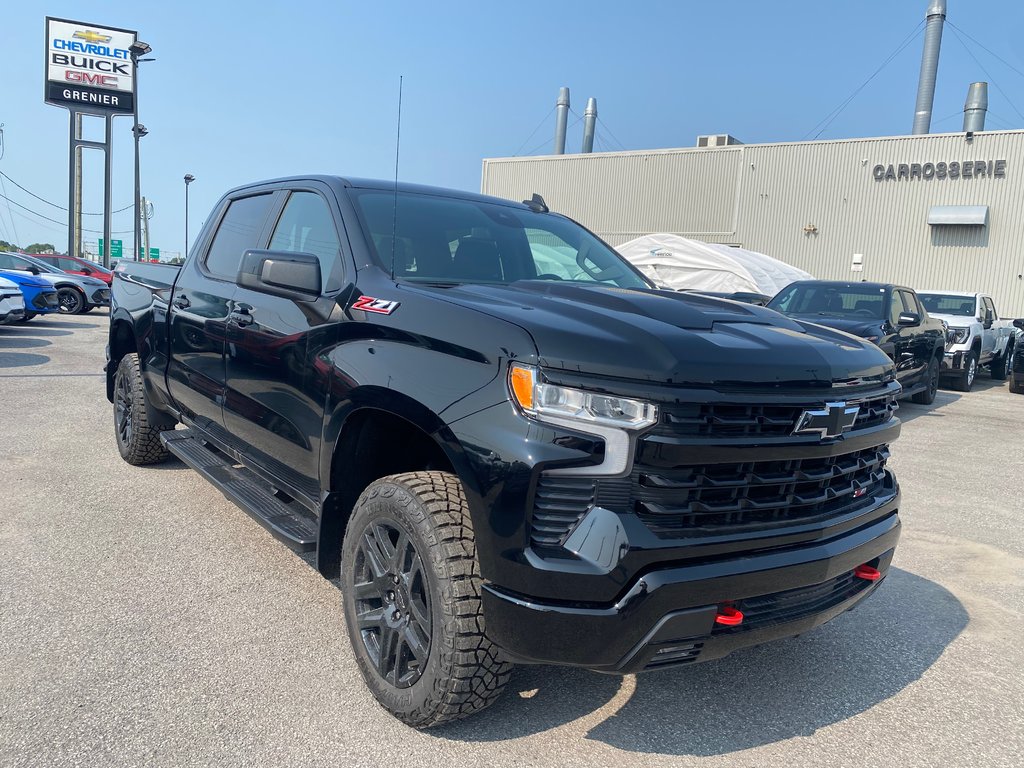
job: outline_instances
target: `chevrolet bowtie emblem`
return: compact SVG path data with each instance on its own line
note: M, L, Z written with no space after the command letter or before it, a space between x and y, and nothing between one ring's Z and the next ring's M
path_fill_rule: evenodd
M824 408L819 410L807 410L803 411L796 424L792 434L818 434L821 438L832 437L837 437L853 427L859 412L859 405L849 405L845 402L832 402L825 404Z
M84 40L91 43L107 43L111 40L111 36L104 35L90 30L80 30L73 33L73 38Z

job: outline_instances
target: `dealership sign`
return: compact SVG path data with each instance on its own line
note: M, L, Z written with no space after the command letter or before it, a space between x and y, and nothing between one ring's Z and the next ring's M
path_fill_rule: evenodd
M990 160L971 160L940 162L884 164L876 164L872 170L873 178L877 181L895 181L930 180L986 178L1006 178L1006 159Z
M46 17L46 65L45 102L54 105L104 113L133 113L133 63L130 49L138 37L135 31L106 27Z

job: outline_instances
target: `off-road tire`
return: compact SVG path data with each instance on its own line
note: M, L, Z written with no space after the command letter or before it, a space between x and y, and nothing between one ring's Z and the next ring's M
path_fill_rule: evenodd
M498 698L509 679L512 666L486 636L481 603L481 579L471 518L461 483L453 474L436 471L395 474L376 481L364 490L355 505L347 527L342 549L342 570L344 613L355 657L366 684L382 706L402 722L417 728L428 728L473 714L491 705ZM424 662L413 665L419 678L399 688L396 663L393 682L379 673L369 648L359 624L358 611L362 609L365 620L367 603L377 601L365 580L359 595L371 595L365 600L356 594L356 578L365 579L369 561L366 555L367 534L373 536L380 524L406 534L420 560L429 598L429 643ZM370 628L367 636L383 638L383 631ZM402 543L400 537L392 549L399 550ZM388 610L388 603L381 599L382 611ZM391 567L402 570L391 557Z
M934 402L938 390L940 374L940 365L937 358L932 357L930 361L926 374L926 385L925 389L913 395L911 401L917 404L929 405Z
M61 314L69 314L74 315L81 314L87 303L84 293L78 289L70 287L63 287L58 289L58 294L59 310Z
M1009 392L1016 394L1024 394L1024 381L1018 382L1015 378L1011 378L1009 384Z
M119 363L114 378L114 405L113 410L115 438L120 455L127 463L138 466L159 463L167 459L169 454L159 439L163 429L149 425L146 407L146 397L137 354L132 353L124 356ZM128 420L127 430L122 420L125 416Z
M963 366L963 373L953 380L952 387L956 390L962 392L967 392L971 390L977 375L978 360L978 356L975 351L971 351L964 359Z

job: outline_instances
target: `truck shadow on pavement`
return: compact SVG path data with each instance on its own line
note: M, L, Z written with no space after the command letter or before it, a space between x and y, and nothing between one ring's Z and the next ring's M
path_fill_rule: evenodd
M872 708L918 680L966 626L969 616L958 600L942 586L895 567L877 593L855 610L804 636L742 651L715 662L621 679L577 670L549 667L523 667L516 670L505 694L495 706L471 719L430 732L439 737L467 741L495 741L535 734L581 719L589 729L585 737L626 751L657 754L703 756L724 755L809 734Z
M937 392L934 402L930 405L924 405L913 403L909 399L900 401L900 406L897 415L904 424L922 416L937 417L944 417L945 415L942 411L943 407L952 404L963 396L957 393L941 390Z

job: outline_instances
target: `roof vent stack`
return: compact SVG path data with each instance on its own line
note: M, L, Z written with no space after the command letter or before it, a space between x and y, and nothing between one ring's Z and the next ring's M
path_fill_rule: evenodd
M988 82L975 82L970 85L964 108L963 128L964 132L979 132L985 130L985 122L988 105Z
M946 0L930 0L926 14L926 24L924 42L912 133L916 135L930 133L930 128L943 26L946 16Z
M567 123L570 106L569 87L561 87L559 93L556 103L556 124L555 133L554 154L560 155L565 153L565 148L567 129Z
M592 97L588 99L586 108L584 114L584 128L582 150L583 153L593 153L593 148L597 115L597 107L596 98Z

